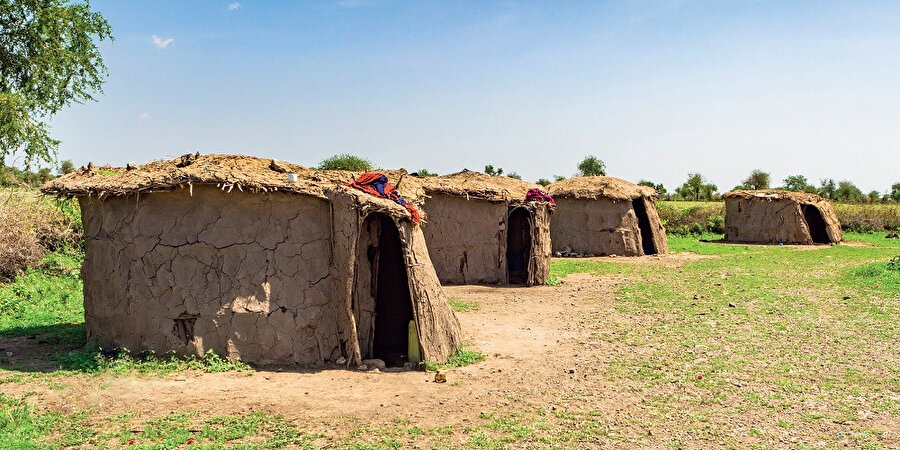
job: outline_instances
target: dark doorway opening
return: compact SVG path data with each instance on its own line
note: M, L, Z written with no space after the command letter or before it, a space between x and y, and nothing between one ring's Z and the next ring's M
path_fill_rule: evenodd
M402 366L407 360L409 332L409 324L414 318L408 280L407 270L398 228L392 219L380 213L372 213L367 218L362 228L363 232L378 234L361 241L375 243L359 250L364 251L371 271L371 291L374 296L374 329L372 335L372 352L371 357L383 360L388 367Z
M529 264L531 257L532 235L531 237L532 225L531 214L524 208L514 208L509 215L507 235L507 249L506 253L508 274L508 282L511 284L527 284L529 273Z
M827 227L824 219L818 208L812 205L802 205L802 209L805 221L809 230L812 239L815 244L829 244L831 241L827 233Z
M654 242L652 229L645 202L643 198L637 198L632 201L633 209L637 218L641 238L643 253L646 255L650 255L657 254L657 250Z

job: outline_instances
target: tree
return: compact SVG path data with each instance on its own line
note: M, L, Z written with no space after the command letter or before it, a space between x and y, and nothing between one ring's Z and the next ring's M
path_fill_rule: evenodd
M520 180L523 178L515 171L513 172L508 173L507 177Z
M637 185L646 186L655 189L659 195L663 196L667 194L667 191L663 184L656 184L651 181L647 180L641 180Z
M815 187L809 184L807 178L802 175L793 175L789 176L783 180L783 185L782 189L798 192L808 192L815 193Z
M59 174L62 175L70 173L74 171L75 169L73 162L70 160L65 160L60 163L59 172Z
M866 197L864 193L850 181L840 181L834 194L832 198L839 201L852 202L862 202L866 200Z
M717 186L707 182L701 174L690 173L687 180L681 187L676 189L676 194L682 198L696 201L705 200L712 200L718 190Z
M361 171L368 171L372 169L372 164L369 160L349 154L338 154L325 159L317 165L319 170L338 170Z
M554 182L556 182L561 181L566 179L566 177L564 176L559 175L555 175L553 176Z
M746 179L742 181L741 185L738 186L734 189L747 189L752 190L769 189L771 179L770 174L755 168Z
M604 162L593 155L589 155L583 159L581 163L578 166L579 174L582 176L605 176L606 174Z
M837 188L834 179L821 179L820 182L820 186L817 193L822 197L830 199L834 198L835 193Z
M24 152L26 169L35 160L53 162L60 142L50 136L46 121L68 104L95 100L94 95L100 91L108 73L97 45L99 41L112 40L111 27L99 13L91 10L88 3L72 3L66 0L0 0L0 161L18 151Z
M536 181L536 184L540 185L544 187L545 187L551 184L550 180L545 178L541 178Z
M881 194L877 191L876 190L872 190L867 196L867 201L870 203L879 203L881 199Z
M895 202L900 202L900 183L897 183L893 184L890 191L887 195L887 196Z
M489 164L485 166L484 171L485 174L493 176L499 176L503 175L503 171L504 172L502 168L497 168L495 169L493 165Z
M434 177L438 176L438 174L434 172L432 172L426 169L419 169L418 171L413 174L419 177Z

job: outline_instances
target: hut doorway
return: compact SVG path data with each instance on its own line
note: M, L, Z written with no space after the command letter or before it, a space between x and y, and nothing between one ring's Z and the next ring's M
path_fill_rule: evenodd
M818 244L829 244L831 241L827 232L827 226L821 213L818 208L812 205L802 205L803 216L809 230L813 243Z
M529 263L531 259L532 235L531 237L532 225L532 220L530 212L527 209L519 207L512 210L508 217L506 259L507 261L508 282L511 284L527 284L529 276Z
M632 201L632 206L638 221L639 230L641 236L642 248L644 255L652 255L658 253L654 242L651 224L643 198L637 198Z
M356 289L368 291L361 294L365 297L369 297L374 304L369 309L371 327L367 329L369 338L364 338L367 344L362 350L364 354L384 361L387 366L402 366L407 360L409 337L409 324L414 318L403 249L398 228L391 218L381 213L372 213L366 218L360 231L359 245L357 258L359 274L365 276L357 278ZM360 325L368 321L360 320Z

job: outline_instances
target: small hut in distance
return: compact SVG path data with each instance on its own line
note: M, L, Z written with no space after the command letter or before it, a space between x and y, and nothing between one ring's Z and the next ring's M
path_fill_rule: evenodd
M420 179L427 197L423 207L426 214L423 229L434 267L443 284L523 284L527 286L544 284L548 275L551 250L549 226L553 207L547 200L530 201L525 198L529 191L541 186L516 179L465 170L454 174Z
M563 256L571 254L603 256L607 255L634 256L668 253L666 234L655 207L656 191L649 187L637 185L617 178L605 176L584 176L566 179L553 183L548 188L550 195L557 201L557 208L550 226L553 250Z
M84 226L85 258L82 272L88 340L107 348L203 355L208 350L248 362L267 364L317 364L345 359L352 365L368 358L382 359L390 366L403 365L417 351L428 361L445 361L460 345L460 328L430 262L422 231L410 210L390 200L373 196L345 185L355 174L338 171L318 171L277 161L237 155L187 155L178 159L104 170L88 167L56 179L41 188L45 194L79 198ZM404 177L401 195L417 198L416 181L399 171L386 174L393 183Z
M839 243L842 239L842 233L839 221L831 203L818 195L806 193L777 190L737 190L724 194L726 212L725 221L725 241L745 243L776 244L780 243L806 245Z

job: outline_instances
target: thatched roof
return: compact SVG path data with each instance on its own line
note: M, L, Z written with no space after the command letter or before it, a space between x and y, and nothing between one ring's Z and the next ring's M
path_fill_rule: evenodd
M591 199L608 198L615 200L631 200L643 197L655 198L657 194L656 190L652 188L635 184L618 178L605 176L584 176L565 179L551 184L548 188L551 196L562 198L566 197Z
M531 189L542 189L539 185L503 176L493 176L474 171L465 170L453 174L435 177L426 177L420 179L423 188L428 195L437 193L469 198L476 198L490 201L511 203L524 202L526 194Z
M731 198L749 199L770 200L791 200L799 203L812 204L818 203L827 200L815 194L801 192L797 192L781 190L738 190L727 192L721 196L726 199Z
M216 154L204 155L185 155L171 160L156 161L141 165L129 165L125 168L106 166L98 168L90 165L48 182L41 189L43 193L63 197L78 197L93 196L102 198L187 188L200 184L215 185L226 191L274 192L275 191L326 198L330 192L339 191L373 202L386 209L406 210L390 201L374 197L343 185L362 173L358 172L331 170L322 171L280 161L249 156ZM420 201L424 196L419 180L402 170L378 170L387 175L390 182L399 186L400 195L412 202ZM297 174L297 182L289 182L289 174Z

